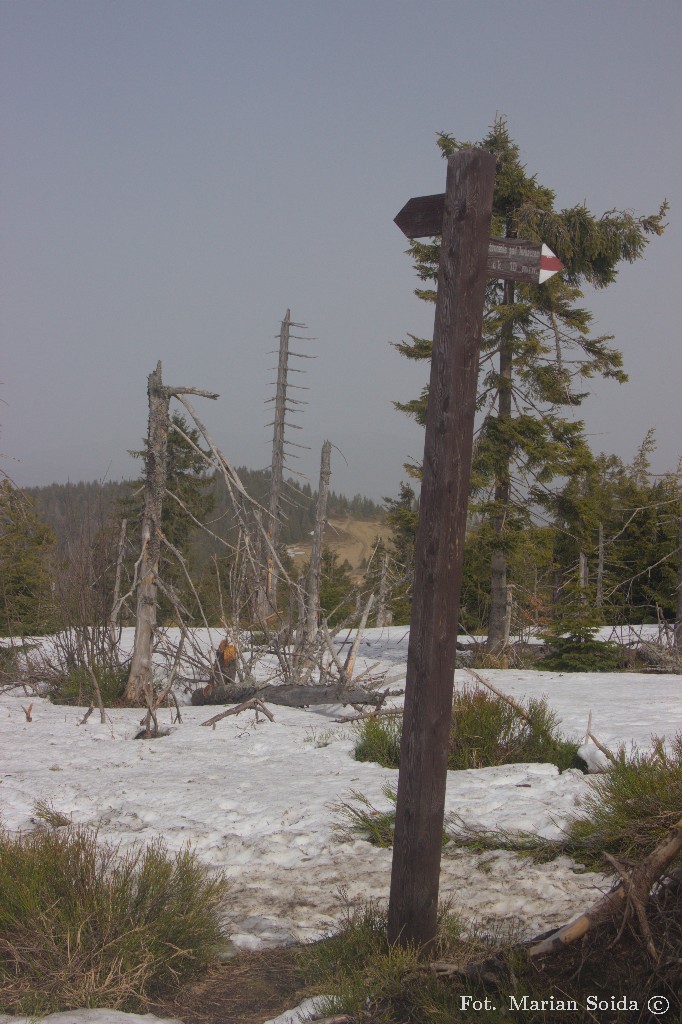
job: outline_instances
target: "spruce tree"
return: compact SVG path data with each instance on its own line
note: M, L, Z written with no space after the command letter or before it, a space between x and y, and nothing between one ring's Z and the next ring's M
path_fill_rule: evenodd
M549 483L558 476L571 476L590 458L581 422L566 415L586 398L585 381L596 375L625 381L621 354L611 346L612 336L591 336L592 314L580 305L584 282L600 289L615 281L619 262L640 259L651 235L662 234L667 203L654 215L639 217L630 212L609 211L598 218L583 205L556 211L554 192L527 173L504 119L498 119L478 146L496 155L497 163L492 229L493 235L545 242L563 262L567 270L541 286L491 280L487 289L479 383L480 422L475 441L472 487L493 533L491 561L491 609L488 627L489 647L504 645L508 560L516 538L528 524L532 503L546 503ZM440 244L438 239L429 243L413 242L409 250L420 278L426 282L436 281ZM410 359L431 359L431 341L410 336L395 347ZM419 398L395 406L424 423L428 394L426 387ZM444 157L470 145L442 132L437 141ZM416 294L427 301L436 301L433 287L418 288Z
M561 598L556 612L560 621L571 616L578 600L591 609L597 606L594 622L656 622L661 616L673 624L676 614L676 579L679 542L680 473L670 473L657 477L651 474L649 458L655 447L654 431L649 431L632 462L626 465L618 456L601 454L567 482L553 498L555 518L555 560L561 576ZM581 554L587 559L587 587L576 587L578 562ZM598 580L600 526L603 552L600 586Z
M207 462L201 454L201 437L197 428L190 425L183 415L175 411L171 414L167 445L166 495L162 506L161 529L164 538L186 559L191 559L191 543L198 531L198 523L203 523L216 506L215 481L207 472ZM183 570L169 548L162 553L162 574L166 586L170 584L189 608L194 600ZM121 518L127 518L129 531L140 522L142 514L142 490L140 485L133 495L120 503ZM165 595L159 594L160 616L162 620L172 618L172 607ZM145 458L145 450L130 452L135 458Z
M38 519L28 496L16 488L7 480L0 481L0 636L19 636L43 633L50 628L53 618L51 596L52 573L50 563L55 541L53 532Z

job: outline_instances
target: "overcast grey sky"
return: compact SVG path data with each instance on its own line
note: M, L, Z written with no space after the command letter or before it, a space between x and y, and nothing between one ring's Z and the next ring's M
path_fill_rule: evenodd
M558 207L585 201L595 214L619 207L654 213L664 196L672 200L668 231L604 293L586 292L598 332L615 334L631 383L598 382L583 411L594 448L630 458L650 425L658 430L657 470L673 469L682 450L680 292L682 233L680 124L682 12L679 0L335 0L1 0L2 356L0 375L2 468L20 485L132 476L140 471L125 452L138 446L146 428L146 377L161 358L167 383L217 390L220 402L198 400L206 423L231 461L254 468L269 465L269 410L275 337L286 308L308 326L317 360L306 364L309 403L293 439L313 448L297 465L316 482L321 442L327 437L345 453L333 461L333 489L379 497L398 493L403 461L421 456L422 433L390 404L417 395L426 369L406 362L389 345L407 334L431 335L434 309L414 298L415 276L393 217L409 197L444 190L445 166L434 143L438 130L478 141L498 113L504 114L529 170L556 192Z

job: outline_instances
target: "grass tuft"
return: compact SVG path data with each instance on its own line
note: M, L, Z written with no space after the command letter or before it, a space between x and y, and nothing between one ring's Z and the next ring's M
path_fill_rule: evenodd
M39 800L34 803L34 816L52 828L59 828L72 825L71 819L54 808L51 802Z
M539 963L531 961L518 933L485 934L473 926L464 931L462 921L447 908L441 913L435 943L423 950L389 945L386 933L386 911L378 901L348 909L339 931L301 951L299 963L308 985L329 995L317 999L316 1013L327 1016L345 1015L359 1024L498 1024L501 1019L517 1018L528 1024L593 1024L597 1019L588 1001L598 993L608 1006L626 991L636 1010L605 1015L615 1024L645 1024L652 1019L647 1007L648 999L664 996L676 1021L679 1017L679 945L681 936L679 916L660 893L649 906L650 922L657 946L661 951L661 963L653 964L647 957L642 938L630 929L620 930L618 920L587 936L585 941ZM448 969L441 975L430 967L434 960Z
M570 820L556 839L548 839L530 832L483 828L470 825L457 815L445 815L443 843L476 851L507 850L529 856L536 862L545 862L566 854L593 870L611 873L613 869L603 856L607 853L626 863L642 861L660 843L682 815L682 733L676 736L667 752L661 739L655 738L652 752L632 751L628 757L624 747L619 750L616 762L602 774L589 777L587 793L582 803L581 813ZM380 811L361 793L353 791L350 800L337 805L342 819L335 830L342 840L361 838L385 849L393 845L396 791L388 784L382 792L393 806Z
M425 968L425 956L416 948L390 945L387 938L387 908L382 901L373 900L356 907L347 904L340 929L326 938L305 948L300 957L300 966L308 983L333 995L318 999L317 1012L321 1015L349 1014L359 1020L376 1022L429 1020L439 1023L453 1018L433 1016L426 1010L437 1005L434 999L443 986ZM428 956L435 958L447 956L461 941L461 922L448 903L439 909L438 937ZM418 993L420 1015L414 1014L415 989ZM409 1006L411 1015L400 1016ZM446 998L454 1010L454 999Z
M223 877L211 878L188 848L171 856L160 842L122 854L116 846L99 842L96 833L85 828L45 829L14 837L0 830L0 988L5 1012L32 1015L79 1008L144 1009L150 997L208 965L221 942L218 913L228 890Z
M579 744L562 736L558 730L557 719L545 700L530 699L525 706L526 717L501 698L481 687L468 687L455 692L449 746L448 767L451 771L498 766L505 764L534 762L555 764L561 771L579 765L577 754ZM354 753L356 760L377 762L385 767L399 768L402 716L366 718L357 727L358 735Z

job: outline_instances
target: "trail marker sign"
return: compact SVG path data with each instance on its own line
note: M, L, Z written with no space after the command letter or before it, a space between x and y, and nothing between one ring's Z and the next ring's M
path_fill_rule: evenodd
M513 280L536 284L542 284L556 273L565 267L547 245L514 238L495 238L489 238L487 269L487 277ZM408 238L431 237L442 233L445 202L445 193L431 196L415 197L409 200L393 220Z

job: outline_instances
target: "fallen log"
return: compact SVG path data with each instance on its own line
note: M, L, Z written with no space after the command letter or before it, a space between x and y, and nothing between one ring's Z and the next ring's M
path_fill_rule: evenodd
M309 686L293 684L258 687L254 685L228 687L209 684L192 693L191 703L196 706L211 705L239 704L254 697L263 702L292 707L303 707L322 704L369 705L380 707L385 701L386 693L370 692L363 688L344 688L337 685L319 686Z

